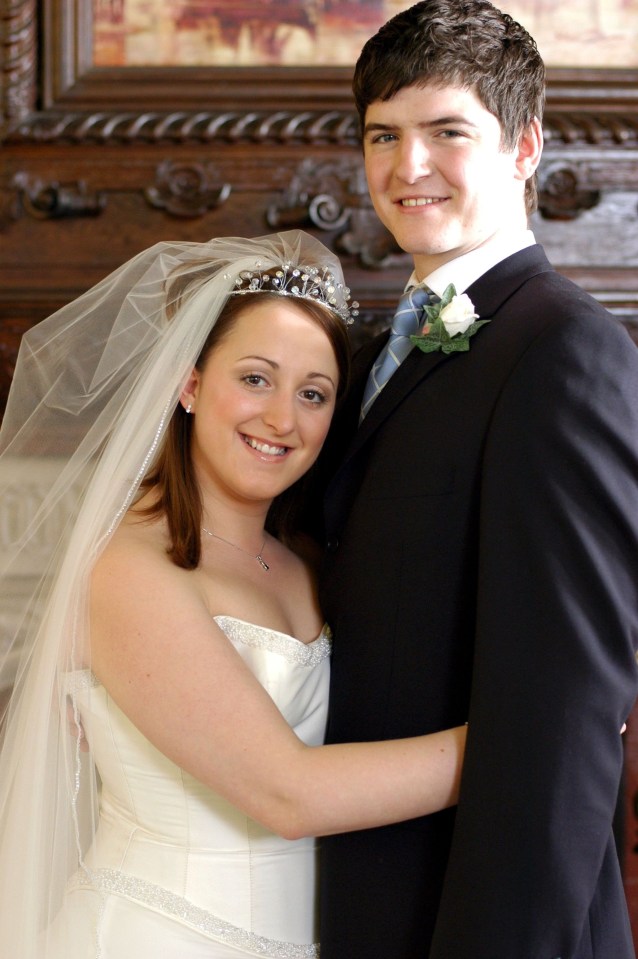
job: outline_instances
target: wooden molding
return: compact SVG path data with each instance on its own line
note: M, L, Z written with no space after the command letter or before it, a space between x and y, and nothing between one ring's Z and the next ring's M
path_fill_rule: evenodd
M351 68L337 67L202 68L95 68L92 64L91 3L79 0L11 0L0 0L0 42L4 53L0 97L0 138L12 143L201 142L286 142L355 144L358 139L358 127L350 91ZM553 69L549 70L545 132L548 144L591 145L602 147L638 147L638 70Z

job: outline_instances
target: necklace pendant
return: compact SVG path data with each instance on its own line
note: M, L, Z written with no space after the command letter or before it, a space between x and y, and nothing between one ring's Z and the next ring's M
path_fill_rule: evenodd
M261 549L256 556L241 547L240 547L203 526L201 526L201 530L209 536L222 542L236 550L247 555L251 556L258 561L264 571L269 571L270 567L264 560L261 553L266 544L266 538L264 538Z

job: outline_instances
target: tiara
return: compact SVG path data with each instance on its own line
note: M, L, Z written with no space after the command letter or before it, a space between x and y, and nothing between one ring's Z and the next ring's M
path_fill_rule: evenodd
M230 295L267 292L307 299L320 304L334 312L348 325L352 324L354 317L358 315L359 304L355 301L350 302L350 290L327 269L313 266L294 266L289 261L267 271L262 271L262 263L257 261L254 270L242 270L236 277Z

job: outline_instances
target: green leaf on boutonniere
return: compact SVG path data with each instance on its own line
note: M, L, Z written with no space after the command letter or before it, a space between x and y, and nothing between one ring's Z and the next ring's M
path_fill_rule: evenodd
M468 294L457 295L454 285L450 284L446 289L440 301L425 307L426 321L420 334L411 336L410 340L423 352L441 351L447 354L454 352L464 352L469 350L469 339L490 320L479 320Z

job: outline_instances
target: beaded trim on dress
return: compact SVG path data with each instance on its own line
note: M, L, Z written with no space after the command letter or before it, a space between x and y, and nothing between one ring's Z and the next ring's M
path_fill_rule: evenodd
M319 959L319 948L317 944L297 944L261 936L229 923L186 899L158 885L114 869L99 869L86 875L78 873L73 886L93 888L108 894L119 895L140 903L182 922L195 930L216 940L267 959Z
M266 627L255 625L233 617L225 616L215 616L214 620L232 641L259 648L264 648L284 656L288 661L303 666L312 667L317 665L330 655L332 638L329 626L324 625L318 639L306 644L289 635Z

